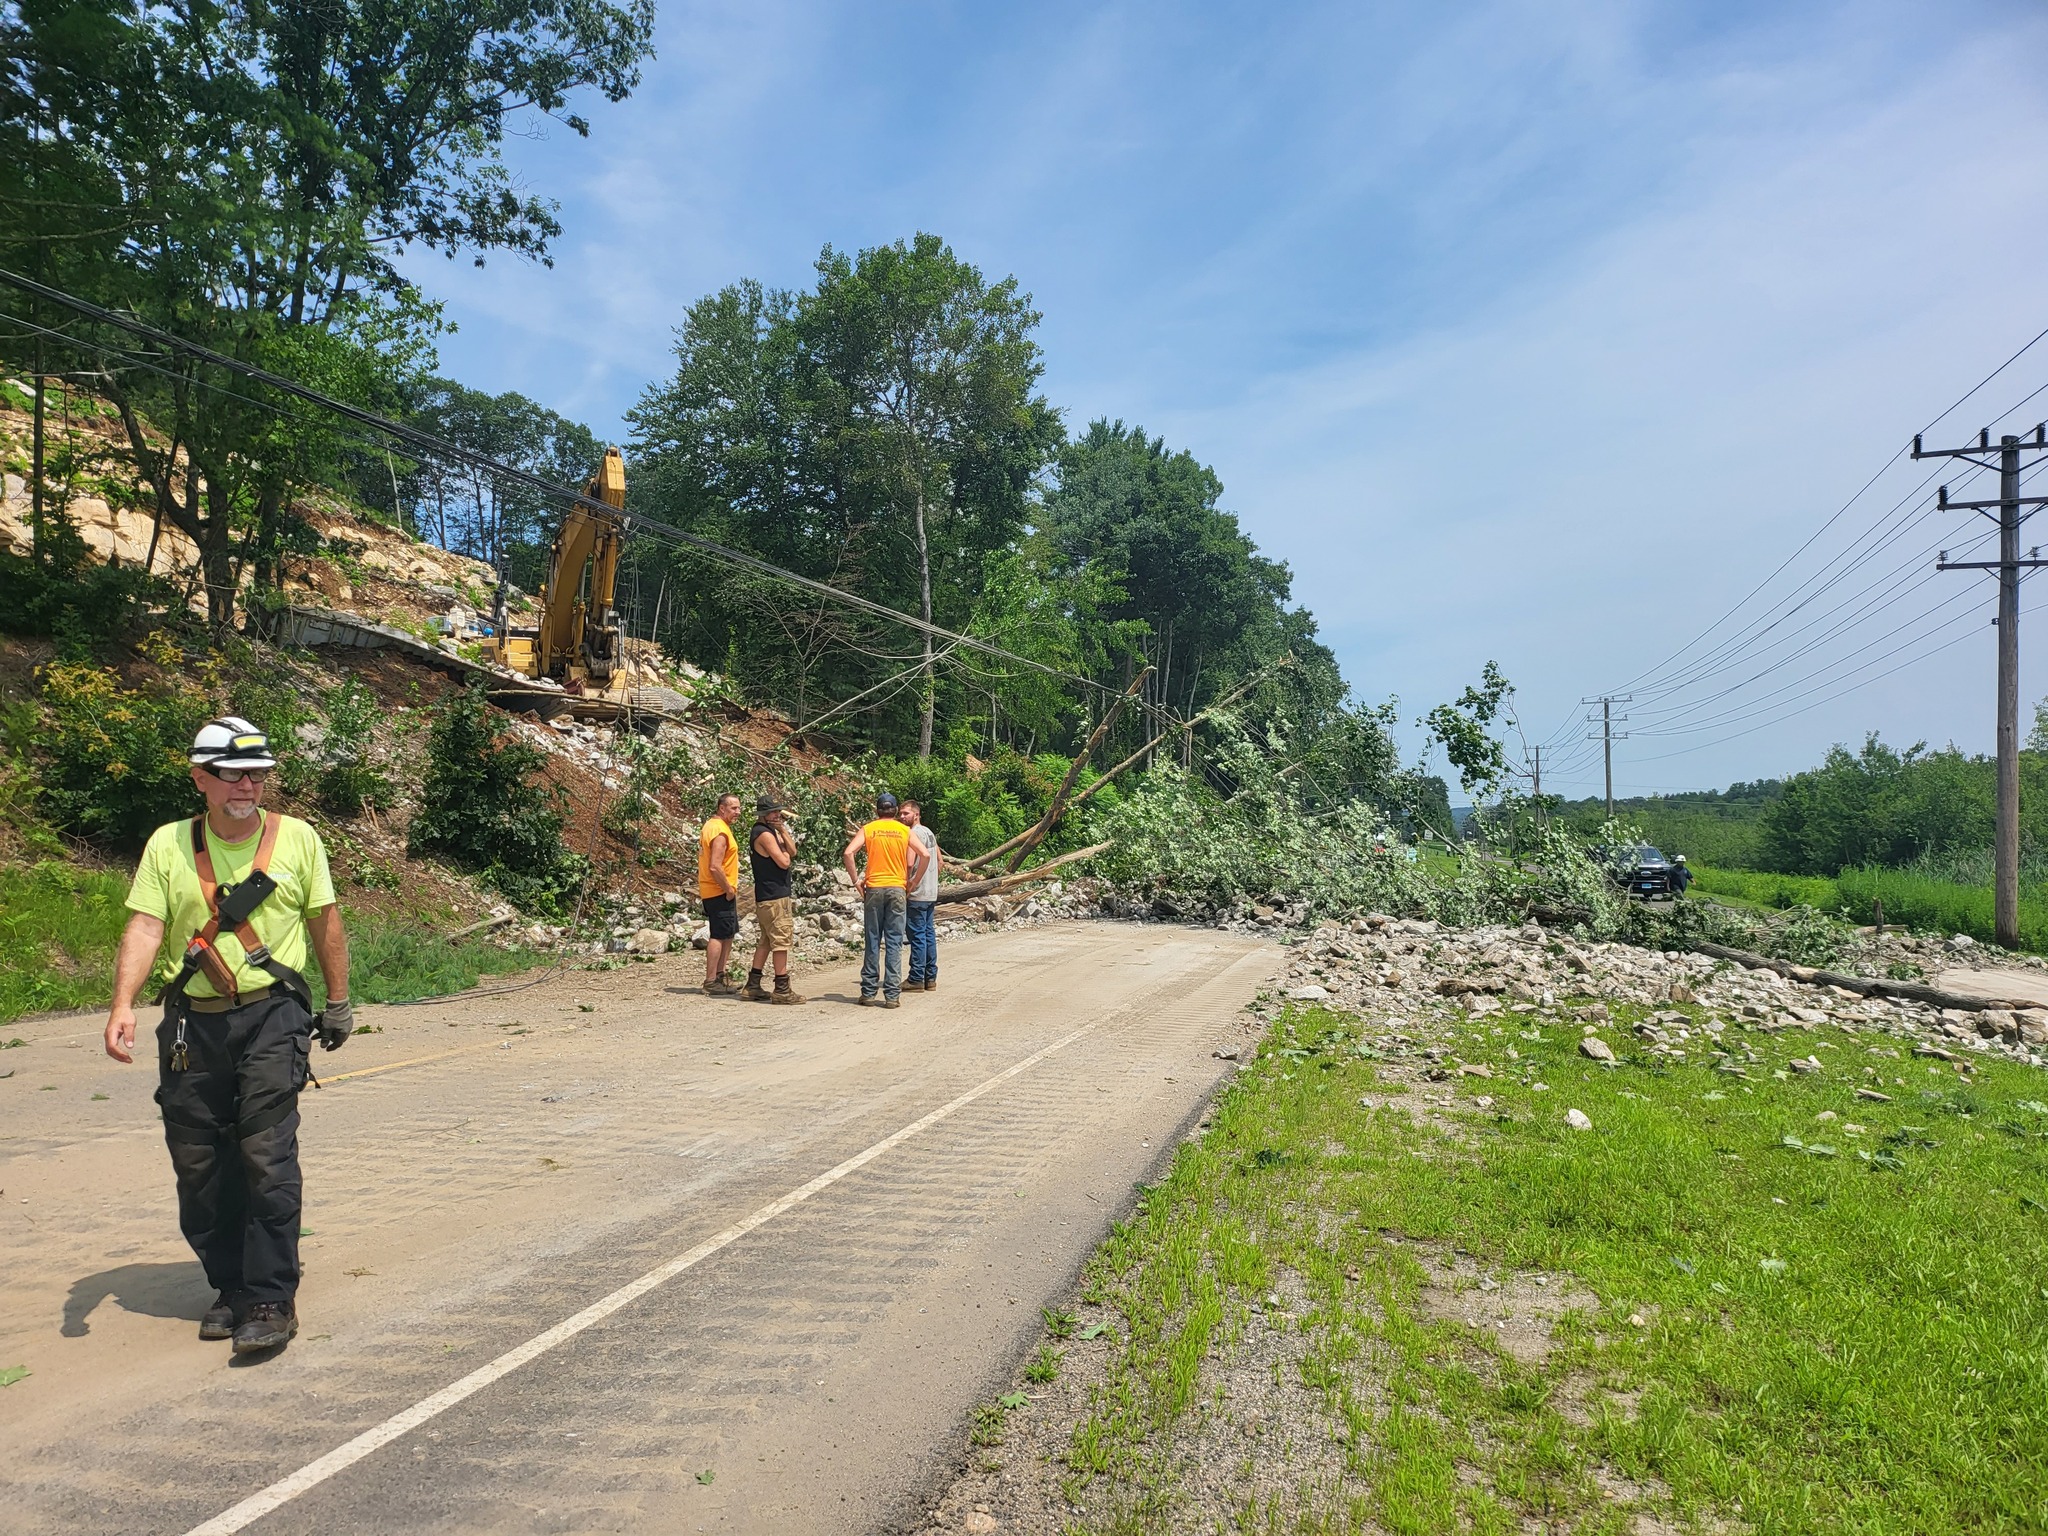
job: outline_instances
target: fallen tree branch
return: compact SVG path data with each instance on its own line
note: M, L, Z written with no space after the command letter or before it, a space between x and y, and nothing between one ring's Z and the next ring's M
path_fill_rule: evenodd
M1256 673L1224 698L1214 703L1184 723L1171 726L1153 737L1131 755L1101 775L1076 795L1064 809L1069 812L1088 802L1097 792L1143 759L1170 736L1193 728L1236 702L1266 677L1293 664L1291 652L1268 668ZM1014 849L1030 832L1022 833L968 862L967 869L980 869Z
M1086 848L1066 853L1027 870L1009 873L989 879L940 886L936 899L939 903L956 902L999 894L1047 875L1060 868L1091 857L1113 846L1113 842L1105 842Z
M1929 1004L1939 1008L1974 1011L2032 1009L2042 1005L2032 1001L1991 999L1948 991L1920 982L1854 976L1817 969L1705 941L1696 941L1693 946L1700 953L1733 962L1753 970L1770 970L1789 979L1816 986L1833 986L1865 996L1892 997Z
M1125 705L1153 673L1154 668L1149 664L1141 669L1126 689L1111 705L1093 732L1073 759L1046 811L1037 824L1018 839L1013 840L1017 845L1008 862L1009 872L1015 873L1026 857L1050 832L1064 814L1067 800L1084 765L1106 736Z

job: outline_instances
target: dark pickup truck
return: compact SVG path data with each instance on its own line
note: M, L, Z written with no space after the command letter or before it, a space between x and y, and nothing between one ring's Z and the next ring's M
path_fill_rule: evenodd
M1683 893L1674 865L1656 848L1648 844L1631 847L1594 849L1596 859L1605 867L1611 880L1631 895L1644 898L1673 897Z

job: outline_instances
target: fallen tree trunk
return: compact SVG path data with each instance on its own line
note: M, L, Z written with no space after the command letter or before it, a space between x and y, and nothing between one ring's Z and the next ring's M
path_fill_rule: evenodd
M1061 855L1033 868L988 879L940 886L936 900L940 903L958 902L997 894L1038 879L1063 867L1091 857L1114 845L1111 841Z
M1252 676L1226 697L1209 706L1184 723L1171 726L1153 737L1131 755L1099 776L1076 795L1061 810L1062 815L1085 804L1100 790L1143 759L1170 736L1190 730L1236 702L1265 678L1293 663L1291 652L1268 668ZM969 861L966 868L979 869L1008 853L1035 831L1035 826Z
M1853 976L1805 966L1705 941L1696 941L1693 949L1711 957L1728 960L1754 970L1769 970L1793 980L1812 985L1836 987L1865 996L1890 997L1924 1003L1940 1008L1972 1011L1993 1010L2025 1010L2042 1006L2033 1001L1992 999L1951 992L1919 982Z
M1066 803L1082 768L1106 736L1125 705L1155 670L1147 664L1112 704L1073 760L1044 814L1035 825L979 859L971 862L970 867L983 867L1006 851L1011 851L1008 870L1014 874L1032 849L1047 836L1065 813Z

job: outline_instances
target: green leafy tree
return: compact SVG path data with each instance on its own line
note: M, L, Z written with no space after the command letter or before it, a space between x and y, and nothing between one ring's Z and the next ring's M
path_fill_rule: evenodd
M1034 391L1044 368L1032 334L1040 317L1013 277L992 283L933 234L848 255L827 248L818 261L818 287L798 304L806 400L840 472L858 480L914 557L915 610L927 624L946 618L935 602L935 591L972 592L981 558L1004 547L1023 530L1028 491L1059 437L1058 414ZM938 688L933 637L923 634L918 756L931 753Z
M414 245L449 255L507 251L543 260L560 227L551 204L518 186L499 154L508 127L533 114L588 132L567 102L584 88L622 99L650 48L653 0L497 0L393 7L364 0L278 7L231 3L21 0L0 15L0 263L28 268L243 362L263 365L361 403L385 403L424 363L438 316L398 271L398 255ZM336 464L343 443L336 429L244 379L168 347L124 337L119 353L73 354L65 372L114 402L155 509L199 548L210 615L220 625L232 616L241 565L274 566L288 535L287 492Z
M1427 730L1429 740L1440 746L1459 776L1461 786L1468 795L1476 797L1488 794L1499 784L1507 768L1504 746L1492 733L1492 726L1508 712L1513 688L1490 659L1484 666L1480 684L1467 687L1456 702L1437 705L1418 722Z

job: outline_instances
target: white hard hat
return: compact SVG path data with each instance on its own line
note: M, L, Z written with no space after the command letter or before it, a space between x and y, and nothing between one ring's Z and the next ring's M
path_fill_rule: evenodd
M195 766L209 769L224 768L247 769L276 767L276 760L270 751L267 734L243 717L227 716L208 721L197 733L190 752L190 762Z

